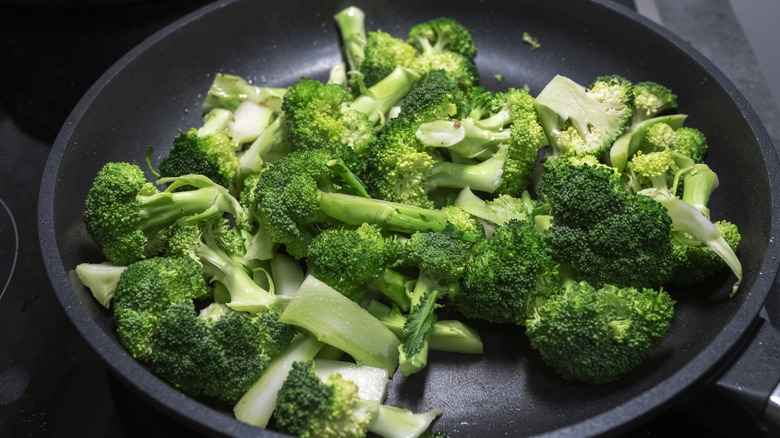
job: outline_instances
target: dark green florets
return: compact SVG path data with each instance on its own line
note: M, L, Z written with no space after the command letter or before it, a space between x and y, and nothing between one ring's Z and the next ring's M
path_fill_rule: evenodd
M638 365L647 355L650 350L657 347L669 329L674 312L673 301L666 292L648 289L620 288L610 285L597 289L585 282L567 284L562 291L532 309L532 314L526 322L526 331L532 346L540 352L543 360L565 379L590 385L598 385L614 381Z
M159 172L162 177L172 177L190 174L201 174L224 187L229 187L236 174L238 162L234 148L234 142L224 130L200 137L196 129L192 130L178 134L174 139L173 145L167 157L162 160L159 166Z
M477 50L476 46L473 41L469 30L464 26L452 18L442 17L418 24L412 27L409 32L408 42L415 47L422 53L438 53L446 51L457 53L473 61L476 56Z
M402 40L391 36L390 34L380 31L368 32L365 48L365 57L359 67L359 70L364 76L365 85L369 87L374 85L387 76L399 65L408 67L417 55L415 48Z

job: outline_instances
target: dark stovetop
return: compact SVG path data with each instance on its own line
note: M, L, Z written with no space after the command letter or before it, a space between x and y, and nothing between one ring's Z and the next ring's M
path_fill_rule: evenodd
M147 406L107 372L99 357L88 347L68 321L47 280L38 244L36 219L38 190L48 152L61 126L79 99L100 75L131 48L163 26L209 2L205 0L125 1L82 1L65 3L41 1L0 1L3 13L0 19L0 89L2 97L0 101L0 436L15 437L67 436L94 437L153 436L187 436L193 433ZM719 48L745 43L732 35L728 40L703 38L680 17L695 16L703 29L736 24L727 2L689 2L687 9L659 0L663 5L661 16L666 25L711 58L741 88L762 117L776 120L777 106L767 94L750 52L725 57ZM764 435L747 416L717 396L705 396L663 413L627 436L653 435L722 436ZM766 125L778 145L778 123ZM776 300L768 302L769 315L778 316ZM632 0L619 2L633 6Z

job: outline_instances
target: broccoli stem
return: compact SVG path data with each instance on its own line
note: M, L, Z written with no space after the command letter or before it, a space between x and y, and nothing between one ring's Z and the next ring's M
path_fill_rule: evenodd
M239 182L244 180L250 174L259 172L264 162L264 158L269 151L276 145L284 141L285 135L285 130L287 117L283 113L272 122L259 136L241 156L238 161L238 170L237 174Z
M682 200L700 211L706 218L710 218L708 203L713 191L718 187L719 183L717 175L705 164L695 164L693 168L686 172L683 178L684 182Z
M742 266L738 258L715 225L696 208L676 197L656 199L666 207L672 220L673 230L689 233L698 239L725 261L737 278L737 282L733 286L731 295L735 294L742 279Z
M378 277L369 283L387 297L403 311L408 312L411 306L410 297L410 293L408 285L413 279L392 269L385 269Z
M457 320L437 320L433 324L429 333L429 350L471 354L483 354L483 344L476 330ZM371 301L366 309L392 331L399 339L403 337L403 327L406 321L406 317L396 310L376 301Z
M276 395L281 387L294 362L312 360L325 345L313 337L299 334L283 352L273 357L267 368L261 376L241 398L233 408L235 416L239 421L262 428L266 427L276 406Z
M196 253L203 265L203 272L225 286L230 295L230 301L226 304L234 310L258 313L279 302L283 299L259 286L247 273L242 265L222 252L215 250L207 243L201 245L196 249Z
M287 90L286 88L259 87L251 85L243 78L239 76L220 73L216 75L214 80L211 85L203 105L203 112L207 113L216 108L222 108L232 112L236 110L241 103L246 100L268 107L277 112L281 110L281 106L283 97Z
M335 347L352 356L358 364L378 367L392 372L398 365L397 347L400 343L394 334L363 308L334 289L309 275L303 283L295 295L289 302L279 319L280 322L298 326L315 336L319 340Z
M375 124L384 125L387 112L404 96L409 92L414 84L420 77L417 73L407 68L398 65L391 73L376 84L368 89L367 93L359 95L349 106L367 115L370 121Z
M358 70L364 58L364 48L367 40L365 28L365 15L362 10L354 6L350 6L337 13L334 17L341 34L344 50L350 70Z
M461 121L450 121L442 120L421 124L416 133L417 138L427 147L442 147L456 152L466 158L486 159L496 152L498 145L508 142L511 136L511 130L509 129L495 131L478 127L473 120L467 118Z
M106 262L97 264L91 263L82 263L76 266L75 271L78 277L85 286L90 289L93 296L106 308L110 308L110 303L115 293L117 284L121 275L127 268L127 266L119 266Z
M228 124L232 117L232 113L228 110L220 108L213 108L204 118L204 123L197 131L197 135L200 137L211 135L219 131L223 131L227 128Z
M329 216L343 223L357 226L367 223L378 225L395 232L412 233L419 231L442 231L447 227L448 223L446 214L438 210L434 210L408 205L338 193L319 192L319 209ZM469 241L475 241L477 237L465 232L461 239Z
M462 164L445 161L437 161L433 164L432 173L425 183L429 190L439 187L461 189L467 187L474 190L492 193L503 183L503 170L507 157L507 147L502 145L496 153L489 159L477 164Z
M376 409L376 414L368 425L368 431L372 432L380 436L387 438L401 438L416 437L420 436L429 428L431 424L442 412L441 408L436 407L427 412L417 414L406 409L384 405L379 403L360 399L359 403L370 409Z
M141 203L139 214L139 229L148 235L160 230L181 218L187 217L187 222L192 223L226 212L243 218L243 210L236 199L231 196L226 188L214 183L209 179L201 175L186 175L181 177L165 178L158 180L158 184L168 184L167 190L147 195L142 193L135 198ZM179 191L175 190L184 186L195 186L196 190Z

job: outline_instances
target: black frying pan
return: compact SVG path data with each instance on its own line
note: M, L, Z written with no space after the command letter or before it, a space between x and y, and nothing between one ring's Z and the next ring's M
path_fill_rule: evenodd
M41 188L39 212L40 241L51 282L70 319L116 375L164 411L202 431L213 435L276 436L235 421L231 412L219 411L186 397L165 384L127 354L114 337L110 315L72 277L77 263L103 261L102 255L85 231L81 216L84 198L98 169L107 161L130 161L143 165L144 150L153 145L161 155L179 130L200 125L200 106L216 71L242 75L257 84L286 87L303 75L324 80L331 66L343 60L332 14L351 3L366 10L368 27L403 37L412 24L440 16L452 16L470 28L478 47L477 64L487 89L528 86L534 95L556 74L563 74L584 85L597 75L618 73L634 81L653 80L671 87L679 96L680 112L690 114L687 124L703 130L712 146L708 161L723 182L711 201L713 218L737 222L744 238L738 252L744 267L744 280L738 296L726 298L734 280L726 273L693 290L674 293L678 303L674 326L662 345L638 368L615 383L595 388L566 383L544 366L518 327L497 327L474 323L484 338L486 354L479 357L433 353L427 370L408 378L394 378L388 403L419 410L441 405L445 411L435 428L459 436L531 435L549 433L577 436L620 432L719 378L750 338L776 336L757 317L778 269L777 210L778 159L767 134L743 96L711 63L660 27L610 2L523 1L343 2L306 1L264 2L238 0L216 3L169 26L126 55L93 86L71 114L52 149ZM759 411L780 377L769 372L760 380L753 405ZM520 41L524 30L539 39L543 47L534 51ZM724 379L740 387L744 375L736 367ZM500 84L493 78L497 73L506 77Z

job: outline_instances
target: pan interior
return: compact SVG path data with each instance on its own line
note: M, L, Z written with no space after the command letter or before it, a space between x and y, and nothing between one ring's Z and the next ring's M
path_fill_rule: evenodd
M412 24L444 15L453 17L471 29L479 51L476 60L485 88L497 90L528 85L534 96L557 73L586 85L598 75L620 74L635 82L651 80L667 85L678 95L679 111L690 115L686 124L704 131L710 143L708 162L722 182L711 201L712 217L736 222L744 238L739 253L746 275L739 295L727 300L733 278L725 274L690 291L673 291L678 302L675 324L665 341L641 366L616 383L594 388L570 384L555 376L530 347L521 327L499 327L469 321L482 333L486 354L476 357L432 352L427 370L411 377L393 379L388 403L419 411L440 405L445 411L435 428L459 436L532 435L572 426L577 430L601 431L639 419L694 382L727 352L757 314L777 265L765 265L773 226L772 185L767 167L777 158L762 155L761 137L732 87L711 66L691 57L679 44L600 3L551 1L541 2L384 2L351 2L366 10L368 31L378 29L403 37ZM47 266L59 297L80 331L122 377L171 413L208 431L227 417L186 398L173 396L171 390L123 352L112 332L110 315L82 288L70 287L67 275L78 263L104 260L86 232L82 219L83 201L97 171L107 161L131 161L145 168L144 153L152 145L156 164L178 132L200 124L200 106L216 72L238 74L259 85L288 86L304 76L325 80L332 65L342 61L338 34L331 15L347 4L314 1L254 2L246 0L220 4L186 18L131 53L101 79L74 112L54 147L42 193L42 222L53 238L42 237ZM542 46L535 51L521 41L523 31L538 38ZM606 419L604 425L587 421L599 416Z

